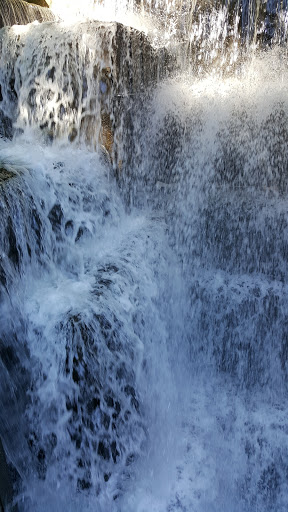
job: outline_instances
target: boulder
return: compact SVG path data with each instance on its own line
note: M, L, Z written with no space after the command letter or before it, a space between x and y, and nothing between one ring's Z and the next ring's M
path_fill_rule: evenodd
M51 6L44 0L25 0L26 2L30 4L34 4L42 7L48 8Z

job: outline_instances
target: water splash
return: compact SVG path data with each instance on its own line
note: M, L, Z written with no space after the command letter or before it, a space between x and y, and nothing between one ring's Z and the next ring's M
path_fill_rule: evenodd
M175 54L170 62L141 34L121 28L118 40L116 24L88 22L2 30L1 108L9 130L15 122L14 142L1 142L1 213L2 217L0 273L1 409L7 412L0 424L5 451L20 476L17 500L20 510L92 510L120 512L225 511L287 511L286 395L287 391L287 214L287 148L286 50L279 46L263 53L261 43L285 42L286 3L244 2L239 16L239 4L193 3L189 7L183 2L177 16L170 1L156 28L171 21ZM86 148L100 150L103 108L113 122L118 146L112 168L109 154L103 160ZM138 10L156 13L163 3L137 5ZM172 62L176 63L176 78L161 82ZM132 61L141 55L150 58L137 67ZM276 14L270 33L265 15ZM113 94L105 101L100 98L110 84ZM132 53L144 39L147 52ZM92 123L82 127L87 114L92 116ZM181 39L175 27L184 22ZM122 100L112 109L114 98Z

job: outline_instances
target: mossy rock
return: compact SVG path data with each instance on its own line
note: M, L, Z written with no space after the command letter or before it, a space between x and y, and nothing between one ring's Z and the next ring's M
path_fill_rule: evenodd
M15 174L2 167L0 167L0 185L1 185L10 179L16 176L15 175Z
M37 5L43 7L49 8L49 7L48 3L44 0L24 0L28 3Z

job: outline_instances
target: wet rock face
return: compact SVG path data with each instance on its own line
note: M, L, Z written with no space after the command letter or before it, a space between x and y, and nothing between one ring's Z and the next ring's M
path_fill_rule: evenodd
M0 512L4 511L4 506L12 500L13 493L13 489L10 478L8 465L6 460L6 456L2 444L0 437Z
M9 304L9 294L14 295L13 286L23 271L23 265L35 257L38 251L42 232L41 221L34 201L25 185L21 182L22 190L19 189L19 177L10 170L1 167L0 174L0 213L2 221L2 230L0 236L0 244L2 252L0 256L0 305ZM27 347L26 330L21 313L17 307L4 306L5 314L1 309L0 334L0 378L1 382L0 397L0 410L6 413L1 419L1 430L0 434L8 445L8 452L16 453L22 470L22 445L20 432L26 432L25 408L29 402L28 392L31 385L31 373L28 369L31 364L30 354ZM15 469L9 467L9 473L5 469L6 478L5 489L9 490L18 479ZM1 485L5 480L0 470L0 497L4 506L14 490L4 499ZM29 210L31 214L30 219L31 224L25 226L25 219ZM13 207L13 198L16 199Z
M30 373L27 367L29 363L29 353L25 344L25 340L23 336L17 336L16 330L18 326L12 324L5 334L2 330L1 324L0 335L0 378L2 383L0 393L0 405L1 411L5 411L1 418L0 453L0 512L10 510L14 512L18 510L17 506L11 508L11 503L20 482L19 474L16 468L15 459L11 461L8 457L16 446L20 452L22 450L19 433L21 429L25 430L24 410L29 400L27 393L30 383ZM7 450L6 454L1 442L1 435L5 441ZM13 315L17 316L20 314L14 310ZM13 321L7 319L7 323L13 324ZM0 302L1 300L1 288L0 290ZM12 318L12 312L9 318Z
M60 481L68 481L74 490L96 493L106 492L108 487L128 476L133 471L132 462L141 454L147 440L146 421L136 376L141 364L142 355L136 321L128 315L122 316L121 308L111 302L115 288L125 290L131 286L131 301L134 293L134 274L126 271L126 260L100 260L90 268L91 278L87 306L77 302L72 308L57 309L56 317L52 319L50 332L46 331L46 319L42 322L42 314L21 325L15 325L14 317L22 319L26 312L9 309L4 322L0 321L0 381L7 381L7 388L0 388L0 409L11 411L6 422L14 428L13 417L19 426L17 404L21 415L21 438L10 451L16 453L17 463L26 476L32 467L36 478L49 484L56 473ZM52 180L47 178L47 189L43 186L41 199L32 194L34 179L19 168L13 179L7 179L8 171L3 169L2 174L5 179L0 196L0 211L3 227L0 237L0 243L5 257L0 258L0 302L2 293L4 307L9 304L8 293L13 297L13 283L19 290L19 281L32 268L41 274L52 259L64 266L66 254L82 253L88 240L112 221L112 198L103 190L97 197L93 188L85 183L78 188L76 180L69 179L65 197L62 196L61 182L57 184L56 193L49 196ZM50 375L51 365L42 359L42 353L56 361L57 377ZM62 161L53 163L53 170L62 177L66 170ZM13 401L8 389L17 391L17 401ZM42 351L39 359L36 346L50 347ZM26 341L31 339L30 352L24 350ZM3 439L10 438L9 432L1 432ZM98 219L97 229L88 221ZM73 259L70 267L76 272ZM45 301L44 292L39 304ZM10 376L10 381L6 380L6 371ZM35 288L32 282L31 295ZM23 371L22 362L28 371Z
M12 122L11 118L10 118L4 114L2 110L0 110L0 119L1 133L3 137L10 139L12 138L14 130L13 129ZM3 181L2 177L1 176L1 181ZM0 106L1 104L1 98L0 100Z
M108 294L112 293L119 274L124 273L121 264L116 262L100 265L95 269L88 310L69 310L57 317L49 335L49 345L54 345L57 352L58 376L50 393L42 398L37 389L45 389L50 383L49 369L27 349L27 339L31 336L36 343L43 344L46 335L41 323L21 324L22 313L11 309L4 323L0 322L0 381L8 383L0 389L0 409L8 411L7 430L1 428L0 432L4 439L11 438L12 452L16 454L18 467L28 474L30 466L38 479L49 482L52 468L59 472L59 480L67 477L73 488L79 491L100 493L117 478L126 478L130 474L133 461L141 454L147 440L146 426L135 375L137 364L137 337L130 323L126 324L119 314L105 305ZM0 237L0 244L5 254L5 260L0 258L0 300L3 293L3 303L26 267L32 261L45 264L42 246L48 236L61 245L65 236L79 248L89 234L86 226L67 214L63 205L57 201L45 207L43 202L32 198L28 188L19 176L10 180L6 178L9 173L3 168L4 187L0 200L0 211L4 228ZM109 202L106 196L99 207L103 213L103 219L109 219ZM83 210L87 213L92 207L89 194L86 189ZM18 197L17 186L20 180L23 193ZM57 400L52 397L56 386L58 394ZM10 436L10 429L17 433ZM71 198L74 190L71 185Z
M0 189L1 193L0 208L0 212L2 216L3 228L0 237L0 243L4 253L0 257L0 287L8 287L16 276L22 273L22 265L25 264L35 258L38 259L42 252L43 221L32 196L26 196L25 201L22 191L17 189L18 180L13 173L3 169L0 172ZM11 203L11 192L15 186L16 194L19 200L19 204L14 211L9 210ZM21 223L20 219L24 218L27 213L30 223L29 229Z
M65 472L69 466L69 480L75 489L82 492L92 492L101 493L111 478L128 478L133 461L142 453L148 438L141 400L137 388L134 370L135 362L135 352L125 325L109 308L100 312L93 311L92 300L99 302L112 285L116 274L120 271L116 264L100 267L95 276L95 285L91 297L91 311L78 313L67 312L61 321L55 325L54 334L58 344L62 346L57 383L60 395L49 403L35 397L36 403L28 405L28 413L30 429L26 433L26 442L30 453L31 461L39 479L46 480L53 464L59 464L59 453L65 460ZM43 369L39 368L38 377L30 385L31 389L48 386L48 379ZM63 434L66 438L68 449L63 456ZM45 417L45 429L41 429L39 418ZM38 337L42 337L43 333L39 330Z
M26 33L16 34L14 30L6 30L0 39L0 113L3 119L0 129L2 135L10 138L13 134L13 123L21 133L30 127L48 144L60 138L75 145L84 144L93 150L104 146L109 159L121 167L127 148L131 148L129 153L133 152L133 131L134 119L139 109L138 103L132 110L128 105L134 97L136 102L147 94L147 90L168 74L173 67L172 58L166 49L155 49L145 34L120 24L93 21L79 25L77 33L71 32L71 28L58 25L56 30L52 23L32 28L40 44L31 51L29 39Z
M123 335L121 323L114 316L113 323L103 314L94 314L92 321L79 314L69 317L66 322L59 326L60 331L65 333L67 340L66 351L65 374L67 378L71 379L71 390L66 396L66 409L70 416L67 427L70 438L75 448L76 463L79 469L77 483L78 490L84 490L99 484L91 474L90 468L96 463L101 470L102 478L105 483L109 480L113 463L125 468L129 465L136 455L132 447L137 437L136 446L144 442L146 437L145 428L140 417L140 407L135 388L135 377L130 365L125 362L122 357L123 350ZM104 357L110 363L103 366ZM137 416L139 421L134 421Z

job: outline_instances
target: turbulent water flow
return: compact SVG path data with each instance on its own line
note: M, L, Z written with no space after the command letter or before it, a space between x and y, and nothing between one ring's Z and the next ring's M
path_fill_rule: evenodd
M275 23L269 48L255 48L256 21L264 4L276 17L278 2L258 2L256 15L249 2L242 4L243 27L254 26L253 37L234 31L235 51L240 52L232 67L228 45L222 45L219 26L229 32L226 9L234 3L215 5L186 25L195 74L190 66L178 70L187 61L187 44L181 45L177 35L175 52L152 45L150 36L115 22L67 22L1 29L0 151L0 506L22 512L286 512L288 507L287 325L288 289L287 290L288 218L287 218L287 58L284 37L286 2ZM208 54L221 49L224 74ZM253 38L245 59L243 47ZM177 60L179 44L185 55Z
M158 379L168 390L164 403L170 400L165 364L160 369L155 362L167 360L167 315L172 319L171 302L174 294L169 289L168 251L163 257L161 240L166 241L160 220L135 215L127 217L107 173L97 158L80 152L69 155L65 152L41 151L33 154L28 146L1 149L7 158L25 153L30 155L29 167L16 168L17 174L2 191L2 216L7 227L3 232L1 266L2 285L1 300L1 409L6 411L2 432L6 447L17 470L27 486L24 509L47 510L64 508L69 493L92 490L93 495L107 496L104 509L121 490L124 480L129 478L131 464L147 448L149 427L147 414L152 414L151 422L160 412L155 410Z
M80 3L75 0L67 2L63 1L53 0L52 10L61 17L65 19L100 19L107 20L116 19L127 25L134 26L148 34L154 44L168 47L171 52L176 53L183 69L189 70L193 75L210 71L212 66L218 74L225 74L237 71L241 59L256 48L261 48L275 44L287 44L287 0L133 0L87 0Z

